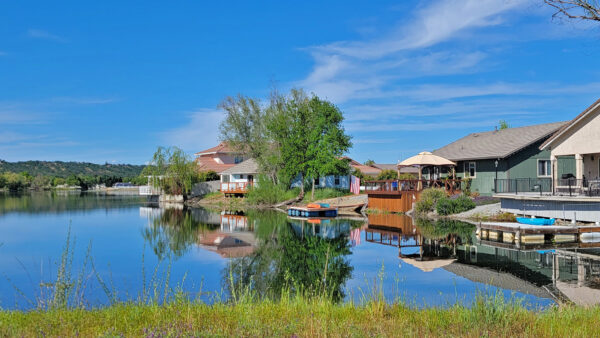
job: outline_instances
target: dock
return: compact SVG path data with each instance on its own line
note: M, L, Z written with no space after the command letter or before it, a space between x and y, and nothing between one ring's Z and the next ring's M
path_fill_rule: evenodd
M542 246L546 243L552 243L559 247L574 243L580 243L589 247L600 247L600 226L539 226L516 223L488 222L483 222L477 225L476 235L482 244L493 244L495 247L501 245L506 248L525 249L527 248L532 249Z
M291 206L287 208L287 212L289 216L310 217L326 217L330 218L333 217L337 217L338 212L338 208L334 207L330 207L326 208L325 207L317 208L312 208L300 206Z

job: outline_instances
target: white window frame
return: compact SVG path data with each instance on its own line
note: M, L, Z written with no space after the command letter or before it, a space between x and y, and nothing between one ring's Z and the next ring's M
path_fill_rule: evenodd
M477 173L476 166L476 162L474 161L466 161L465 163L464 161L464 166L463 171L464 169L464 177L467 178L476 178L476 171ZM470 174L470 170L471 164L473 165L473 169L474 175L471 176Z
M551 177L552 175L552 167L551 160L549 159L538 159L536 169L537 177ZM549 163L545 166L546 174L540 174L540 162L547 162Z

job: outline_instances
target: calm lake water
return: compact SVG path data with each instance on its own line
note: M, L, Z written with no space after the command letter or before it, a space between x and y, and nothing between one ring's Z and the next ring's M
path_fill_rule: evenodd
M516 251L477 243L472 224L457 222L414 221L406 216L392 215L370 215L368 219L358 217L309 222L274 211L256 211L245 214L227 211L215 212L202 209L160 208L136 196L109 196L91 193L63 193L46 192L20 195L0 194L0 306L4 308L31 308L44 290L39 284L54 281L69 232L73 251L72 274L76 279L87 257L91 258L81 279L86 280L85 298L90 306L108 304L108 294L99 279L121 299L136 298L152 288L152 280L163 286L164 279L170 277L170 287L179 286L191 295L198 295L209 303L217 295L228 298L232 284L251 289L261 295L270 296L287 284L292 290L325 287L337 299L359 301L376 287L381 287L389 300L399 297L416 306L444 306L458 303L471 304L478 294L502 292L506 298L518 297L531 307L544 307L554 303L550 286L560 283L593 285L594 278L581 281L581 262L552 250ZM583 250L593 259L584 269L599 268L593 257L599 256L597 250ZM579 248L564 252L582 252Z

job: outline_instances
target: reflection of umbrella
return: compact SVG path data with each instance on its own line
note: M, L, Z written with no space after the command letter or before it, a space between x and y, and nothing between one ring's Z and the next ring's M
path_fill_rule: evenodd
M440 156L435 155L430 152L422 152L399 163L397 167L418 166L419 170L419 180L423 179L422 178L422 168L425 166L456 166L456 163L444 158Z
M441 268L450 264L457 260L455 259L446 259L424 260L419 260L412 258L400 258L406 263L412 265L416 267L425 272L430 272L437 268Z

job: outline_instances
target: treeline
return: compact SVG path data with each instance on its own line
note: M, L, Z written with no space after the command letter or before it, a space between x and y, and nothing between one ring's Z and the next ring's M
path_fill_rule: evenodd
M128 182L137 185L143 185L148 183L146 177L140 175L132 177L125 177L102 175L77 175L73 174L69 175L65 178L63 177L39 174L35 176L31 175L28 171L18 173L12 172L6 172L0 173L0 189L4 189L12 191L27 190L25 189L41 190L64 187L79 187L83 190L87 190L92 188L96 185L104 185L109 187L119 182Z
M83 162L42 161L7 162L0 159L0 173L5 172L19 173L26 172L34 177L39 175L53 177L67 178L73 175L77 176L100 177L135 177L139 176L145 166L143 165L119 164L99 164Z

